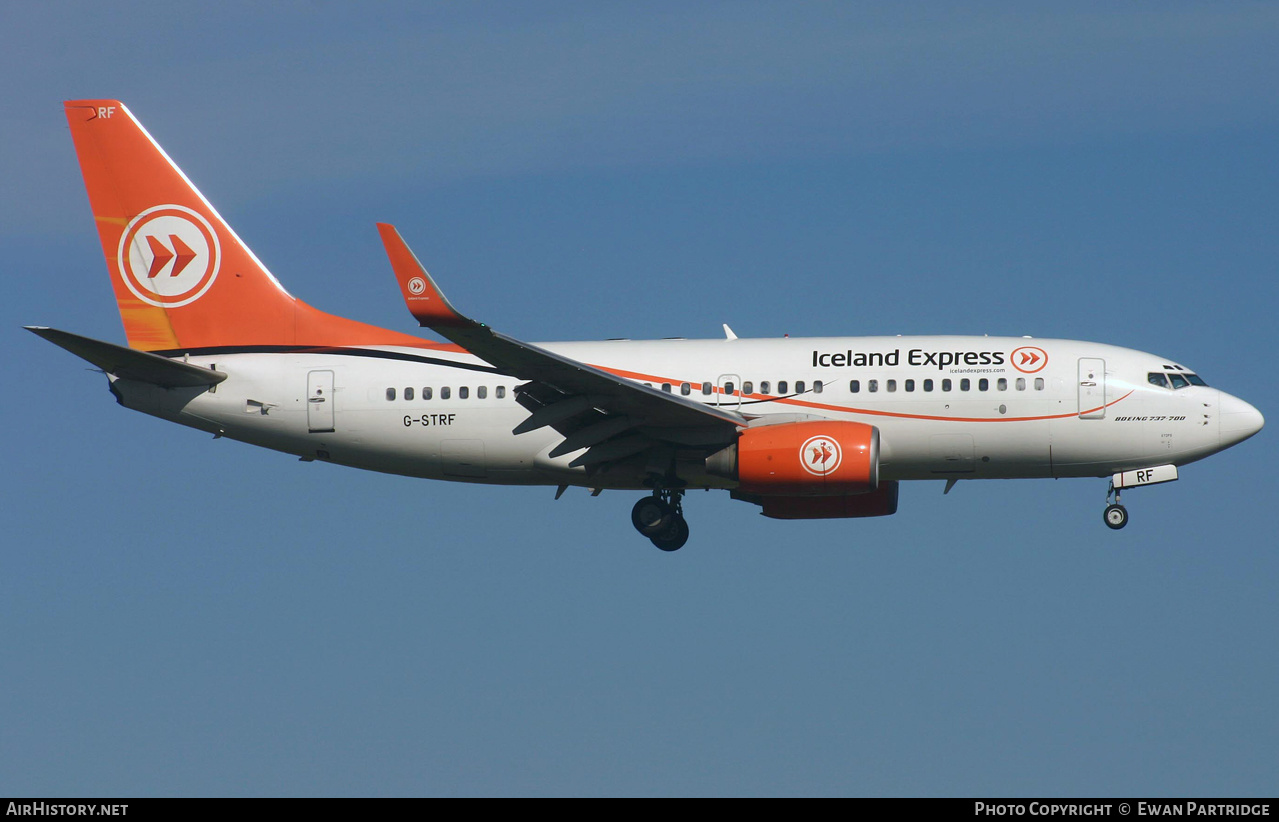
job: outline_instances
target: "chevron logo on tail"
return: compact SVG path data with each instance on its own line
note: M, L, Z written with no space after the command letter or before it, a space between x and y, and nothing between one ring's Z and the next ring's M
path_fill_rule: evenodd
M170 308L186 305L200 298L212 285L219 271L221 259L220 245L216 233L206 219L196 211L177 205L161 205L146 210L132 220L121 237L117 260L122 278L132 293L143 301L156 306Z

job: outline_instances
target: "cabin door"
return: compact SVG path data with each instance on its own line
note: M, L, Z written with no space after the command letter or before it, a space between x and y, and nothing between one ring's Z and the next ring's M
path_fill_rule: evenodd
M335 418L333 396L334 372L330 370L318 370L308 372L307 415L309 431L313 433L334 431Z
M736 375L727 374L719 376L716 383L718 390L717 406L735 409L739 408L741 403L741 379Z
M1105 365L1104 359L1082 358L1078 360L1078 414L1081 419L1101 419L1105 417L1106 409Z

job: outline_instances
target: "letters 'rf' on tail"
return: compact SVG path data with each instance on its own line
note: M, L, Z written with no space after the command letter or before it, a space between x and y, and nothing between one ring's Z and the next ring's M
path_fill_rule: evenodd
M111 100L77 100L64 104L129 346L143 351L174 351L247 346L423 345L420 339L320 312L289 294L121 102Z

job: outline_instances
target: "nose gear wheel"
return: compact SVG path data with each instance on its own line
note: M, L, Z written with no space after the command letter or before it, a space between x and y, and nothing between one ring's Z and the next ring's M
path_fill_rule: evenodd
M1120 502L1120 490L1115 487L1112 480L1107 495L1107 506L1104 511L1103 518L1106 525L1113 530L1122 529L1128 522L1129 517L1126 509ZM1113 494L1114 504L1109 503Z

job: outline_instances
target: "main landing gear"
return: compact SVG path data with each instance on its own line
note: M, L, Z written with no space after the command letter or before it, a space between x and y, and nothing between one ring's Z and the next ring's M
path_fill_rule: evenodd
M682 512L682 502L683 490L655 489L652 495L640 499L632 509L632 522L637 531L644 536L649 538L655 546L664 551L675 551L684 546L688 539L690 530Z
M1120 490L1115 488L1112 481L1107 494L1107 504L1103 516L1105 524L1110 528L1114 530L1122 529L1128 522L1129 517L1126 509L1120 502ZM1109 503L1113 494L1114 504Z

